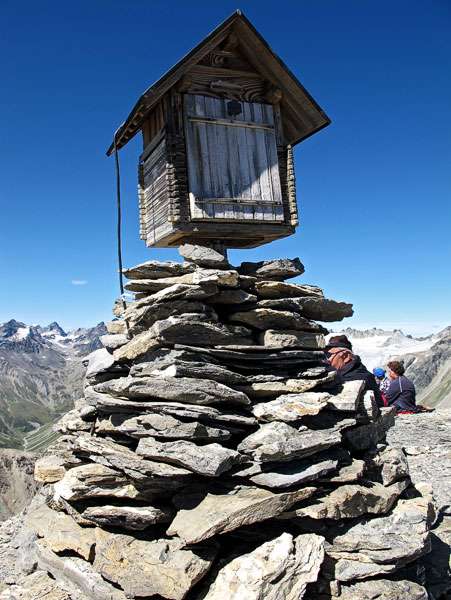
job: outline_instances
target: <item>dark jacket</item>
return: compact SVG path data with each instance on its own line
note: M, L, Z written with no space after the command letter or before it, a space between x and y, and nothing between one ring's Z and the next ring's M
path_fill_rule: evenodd
M395 405L397 412L403 411L418 412L418 409L416 405L416 393L414 384L404 376L400 376L393 380L392 381L385 395L389 405Z
M368 371L364 365L363 365L359 356L355 355L352 361L337 371L337 377L339 382L359 380L364 380L366 384L364 392L370 390L374 392L376 401L379 407L383 406L383 403L379 387L373 374Z

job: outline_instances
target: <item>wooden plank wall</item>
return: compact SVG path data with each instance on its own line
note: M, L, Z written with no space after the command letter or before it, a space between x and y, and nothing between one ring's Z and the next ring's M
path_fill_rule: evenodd
M254 221L284 221L284 216L276 141L273 109L271 105L260 103L241 102L242 112L232 118L227 111L227 99L185 94L185 121L188 155L188 168L191 217L195 219Z

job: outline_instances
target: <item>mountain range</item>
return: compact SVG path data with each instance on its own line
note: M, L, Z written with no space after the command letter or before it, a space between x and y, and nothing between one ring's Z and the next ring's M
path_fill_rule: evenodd
M371 370L375 367L384 367L390 359L402 359L406 367L406 375L414 382L417 389L419 402L432 407L439 405L443 408L451 407L451 325L438 333L423 337L416 338L405 334L400 330L389 331L377 328L362 330L348 328L339 332L346 334L353 344L353 349L361 358L363 363Z
M54 322L45 327L38 325L27 325L14 319L0 325L0 447L9 447L18 448L27 447L27 441L33 431L47 425L72 408L75 400L81 394L84 372L83 357L101 346L99 337L107 332L103 322L91 328L81 329L65 332L59 324Z

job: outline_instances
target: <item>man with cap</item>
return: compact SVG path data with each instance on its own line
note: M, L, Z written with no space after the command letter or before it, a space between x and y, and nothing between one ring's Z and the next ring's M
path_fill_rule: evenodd
M352 352L352 344L346 335L338 335L330 338L325 348L329 368L337 372L336 382L343 383L347 381L361 380L365 381L365 391L370 390L374 392L375 398L378 406L383 406L384 404L382 396L374 375L368 371L361 361L360 357L356 355Z

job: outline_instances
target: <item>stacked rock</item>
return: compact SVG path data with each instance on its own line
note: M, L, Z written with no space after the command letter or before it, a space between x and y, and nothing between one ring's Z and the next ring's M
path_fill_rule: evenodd
M327 299L316 286L286 282L304 272L300 259L244 263L233 269L223 255L209 248L187 245L180 248L184 263L150 261L125 271L128 290L135 293L134 302L117 301L103 348L89 357L84 398L60 421L59 430L64 434L36 467L36 478L47 485L47 502L28 516L28 527L34 530L37 565L81 597L110 600L130 598L269 600L313 599L428 598L415 573L415 560L429 550L429 528L433 519L431 497L412 489L403 452L382 443L394 417L392 409L378 409L372 392L364 392L364 382L354 381L340 385L324 363L325 328L316 322L338 321L352 314L352 305Z

